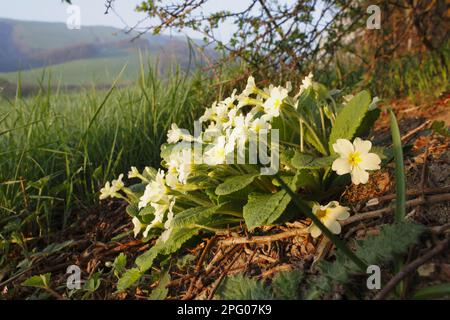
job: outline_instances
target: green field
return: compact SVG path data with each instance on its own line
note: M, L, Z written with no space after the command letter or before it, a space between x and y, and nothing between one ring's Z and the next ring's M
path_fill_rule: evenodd
M125 70L120 80L121 83L129 83L136 80L140 67L140 57L138 53L128 55L106 58L96 58L79 60L51 66L44 68L40 68L19 72L0 73L0 79L4 79L11 83L17 83L19 78L24 85L35 85L44 79L45 84L50 76L53 84L57 85L76 86L89 84L102 85L107 85L111 84L117 74L125 67ZM141 57L146 61L155 59L144 53Z

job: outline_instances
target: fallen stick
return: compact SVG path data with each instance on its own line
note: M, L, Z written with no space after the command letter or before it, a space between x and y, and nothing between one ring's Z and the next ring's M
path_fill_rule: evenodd
M381 217L385 214L392 213L394 209L393 205L385 208L377 210L356 214L345 220L340 222L343 227L350 224L356 222L368 219L377 218ZM406 202L406 207L416 206L424 204L428 202L433 203L443 202L446 201L450 201L450 193L443 194L433 195L426 197L421 197L416 199L410 200Z
M382 300L386 298L389 293L396 287L398 283L404 279L408 274L412 272L432 258L436 255L445 250L446 250L450 242L450 239L447 239L437 244L434 248L421 257L418 258L406 266L389 281L386 285L374 298L374 300Z
M415 196L425 194L439 194L446 193L450 192L450 186L445 186L447 187L435 188L425 188L422 190L408 190L406 193L407 196ZM397 196L394 194L391 194L387 195L370 199L368 201L377 199L379 203L390 200L394 200Z
M231 262L227 267L222 273L215 284L207 298L207 300L211 300L221 283L232 267L238 259L243 251L243 248L241 248Z
M271 242L287 238L299 236L304 236L309 234L306 227L305 229L296 229L292 230L271 235L263 236L255 236L250 238L242 237L238 237L225 239L220 241L219 243L225 246L236 245L238 244L257 243Z

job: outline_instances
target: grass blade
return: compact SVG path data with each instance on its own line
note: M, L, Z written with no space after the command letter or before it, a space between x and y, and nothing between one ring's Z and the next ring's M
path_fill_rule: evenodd
M389 108L390 121L391 125L391 132L393 144L393 149L395 164L396 195L396 200L395 221L399 222L403 220L406 214L406 180L404 170L403 153L401 141L400 133L397 121L394 112Z

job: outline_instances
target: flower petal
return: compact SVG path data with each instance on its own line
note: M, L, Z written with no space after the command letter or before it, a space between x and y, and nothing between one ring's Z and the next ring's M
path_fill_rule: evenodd
M340 234L341 232L341 226L338 221L332 220L327 220L325 223L326 227L334 234Z
M314 224L312 224L309 228L308 230L313 238L316 238L321 235L322 231Z
M335 160L332 165L332 170L337 172L338 175L341 175L349 173L351 171L351 167L349 161L346 159L348 158L339 158Z
M355 185L357 185L361 183L364 184L368 182L369 174L361 168L357 166L358 167L354 167L351 173L352 181Z
M353 143L354 149L354 150L360 153L361 154L365 154L369 152L372 147L372 145L371 141L367 140L363 140L358 137L356 138L355 139Z
M339 154L343 157L347 158L350 153L354 152L354 148L352 144L349 140L345 139L337 139L333 146L334 151Z
M350 215L349 211L348 213L349 208L338 205L337 207L328 209L329 211L329 217L334 220L343 220L347 219Z
M376 170L380 169L380 165L381 161L380 157L377 154L373 153L369 153L367 154L361 155L361 162L357 165L361 168L365 170Z

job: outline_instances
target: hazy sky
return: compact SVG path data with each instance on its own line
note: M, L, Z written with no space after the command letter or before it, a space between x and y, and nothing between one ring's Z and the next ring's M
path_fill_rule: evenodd
M104 14L105 8L105 0L72 0L73 5L78 5L81 9L81 25L103 25L124 28L128 26L132 26L145 17L145 14L133 11L137 5L143 1L139 0L115 0L114 10L118 13L111 12L107 15ZM61 3L61 0L0 0L0 17L5 18L24 20L56 22L66 22L68 15L66 11L67 5ZM204 9L206 13L214 10L223 9L232 6L233 9L243 9L248 2L245 0L211 0ZM230 36L232 32L232 26L229 24L223 26L217 36L226 41ZM199 35L187 29L186 34L192 37L200 37Z

